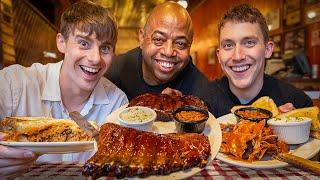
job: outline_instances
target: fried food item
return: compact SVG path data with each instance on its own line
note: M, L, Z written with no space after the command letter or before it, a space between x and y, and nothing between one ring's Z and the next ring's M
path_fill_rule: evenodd
M260 98L251 104L253 105L251 106L264 109L271 111L273 115L273 117L277 116L280 113L277 106L273 100L269 97L268 96L264 96Z
M313 107L302 108L293 110L286 113L281 114L276 117L282 118L280 117L307 117L311 119L312 119L311 126L311 136L316 138L319 139L320 139L320 124L318 114L319 116L319 109L317 106L313 106Z
M234 159L241 160L250 161L261 160L265 154L265 153L269 154L286 153L289 149L287 144L280 140L278 138L273 132L271 128L265 127L266 121L254 122L244 120L239 123L235 125L220 125L222 132L222 143L220 148L220 152L224 153Z
M56 119L48 117L7 117L0 122L0 131L6 133L7 135L5 140L8 141L33 142L55 142L78 141L89 141L93 138L82 130L80 128L73 120L65 119ZM96 124L93 122L89 122L92 124L96 127Z

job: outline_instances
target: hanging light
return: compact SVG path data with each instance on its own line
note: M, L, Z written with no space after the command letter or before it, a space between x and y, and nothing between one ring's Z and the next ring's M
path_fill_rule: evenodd
M307 16L310 20L311 19L313 18L317 16L315 15L317 15L315 11L311 11L307 12Z
M188 4L188 1L186 0L179 0L176 2L182 6L182 7L187 8Z

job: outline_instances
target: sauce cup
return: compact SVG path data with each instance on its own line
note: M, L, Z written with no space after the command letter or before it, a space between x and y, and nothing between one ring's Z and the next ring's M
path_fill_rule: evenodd
M253 122L257 122L257 123L261 121L262 120L267 120L271 118L272 118L273 115L272 112L269 111L265 109L253 107L245 107L237 109L234 113L237 119L237 122L239 122L242 120L248 120Z
M177 109L173 112L173 117L175 121L176 129L178 133L202 133L205 127L206 122L208 119L209 115L207 110L206 110L191 106L184 106Z

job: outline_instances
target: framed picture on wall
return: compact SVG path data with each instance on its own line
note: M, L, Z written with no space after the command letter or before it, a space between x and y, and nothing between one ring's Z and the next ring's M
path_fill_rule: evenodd
M285 0L284 5L284 15L285 23L283 23L287 26L291 26L297 24L301 22L301 19L300 0Z
M217 47L215 46L211 46L210 48L209 46L208 53L208 64L213 65L216 63L216 59L217 59L216 55L216 51Z
M290 26L300 23L301 19L300 10L296 11L286 14L285 19L285 23L286 21L285 25L287 26Z
M284 10L285 12L283 13L287 14L295 11L300 9L300 0L285 0L284 5Z
M304 49L305 45L305 29L301 28L303 29L299 29L286 33L285 36L284 53L287 54L288 54L295 51L302 49Z
M272 11L270 11L270 12L265 15L267 16L265 16L269 31L275 30L279 28L280 28L280 9L276 9Z

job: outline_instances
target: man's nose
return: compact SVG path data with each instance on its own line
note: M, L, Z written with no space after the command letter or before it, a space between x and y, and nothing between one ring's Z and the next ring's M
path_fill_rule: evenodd
M90 50L88 56L88 60L93 64L98 64L101 60L101 56L100 49L99 47L95 47L91 49Z
M241 46L237 45L236 46L233 53L233 60L241 60L245 59L245 55L244 51Z
M163 54L167 57L172 57L176 55L176 51L175 51L173 43L169 41L170 42L167 42L165 43L163 49L162 47L163 51Z

